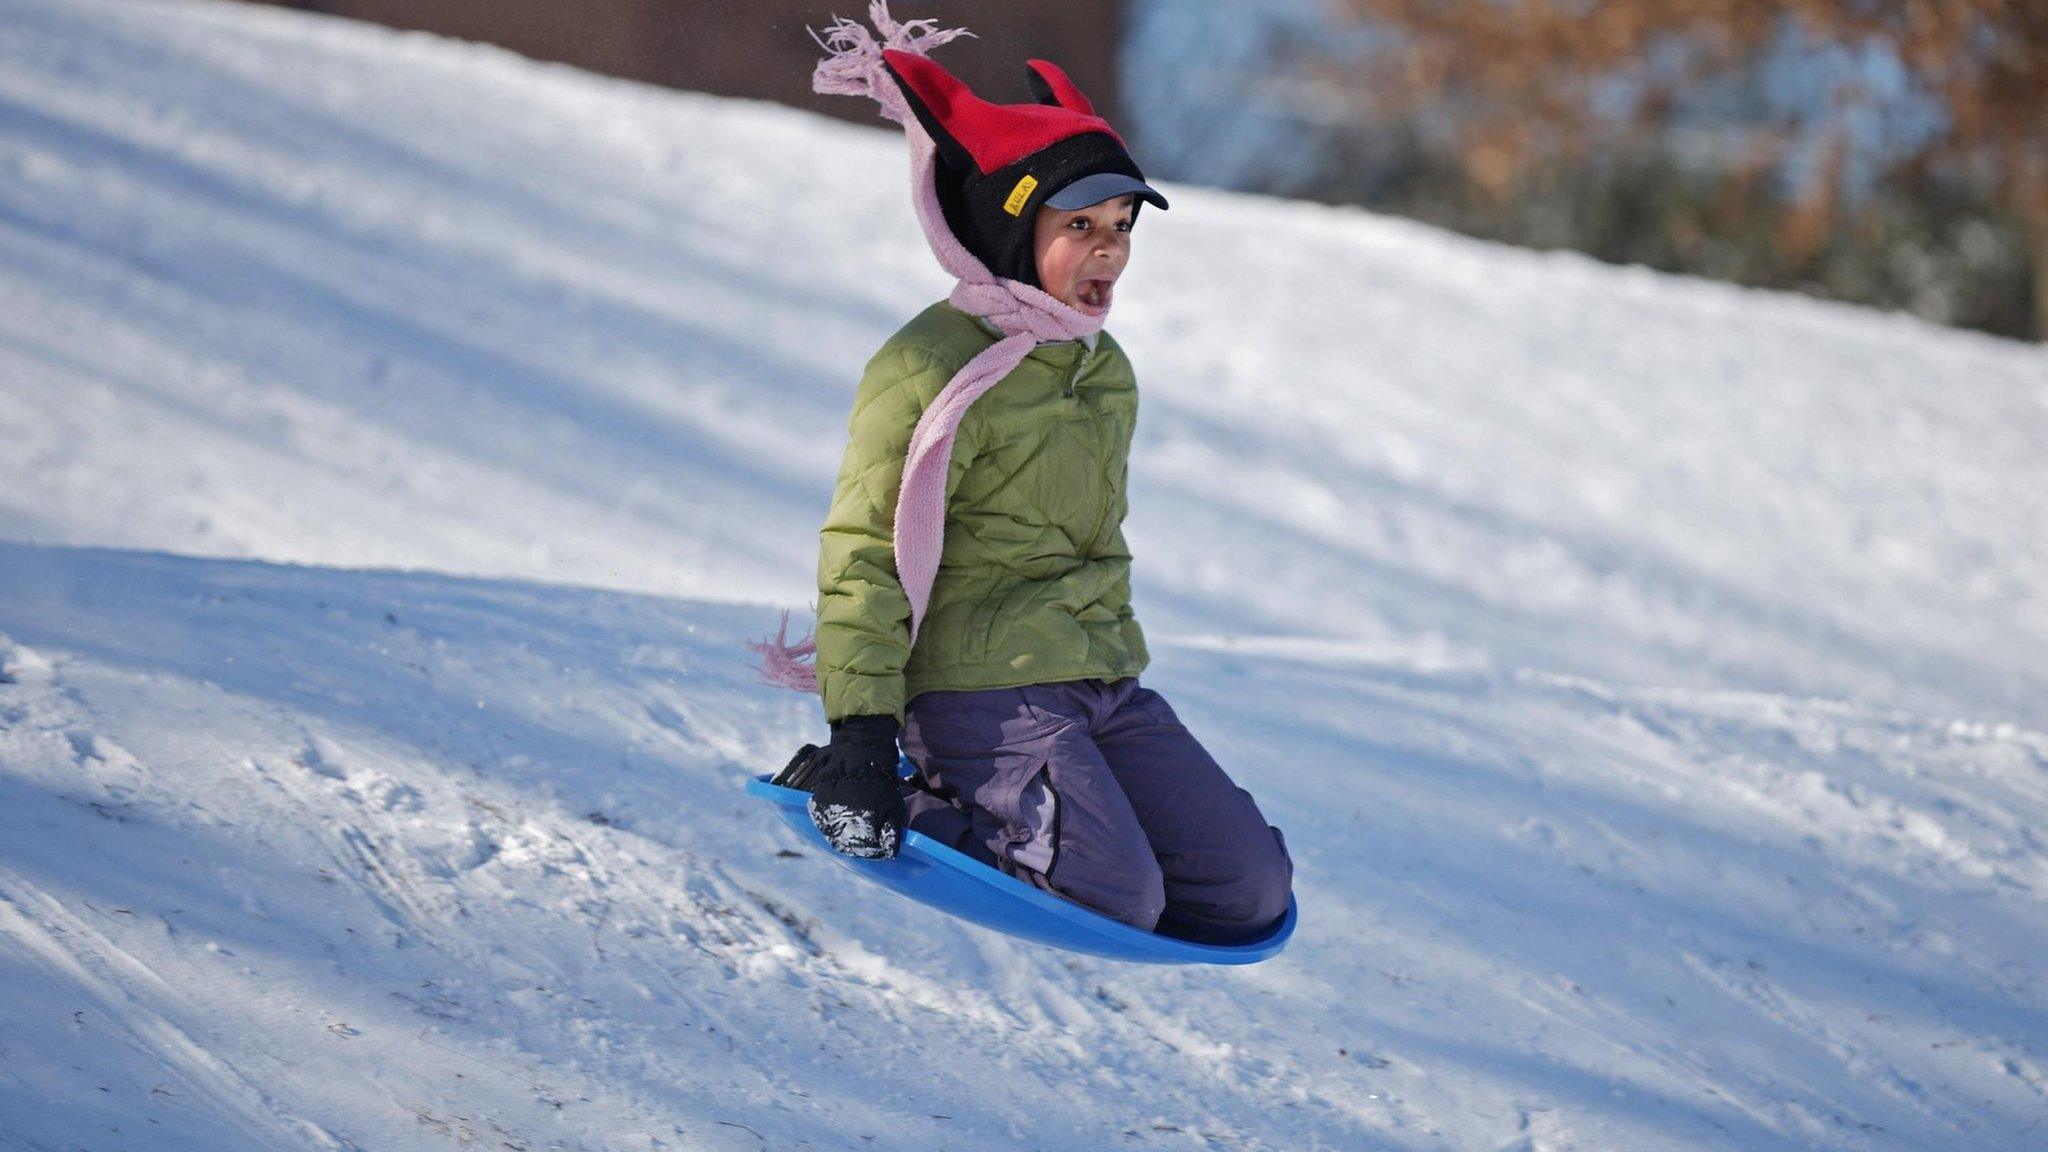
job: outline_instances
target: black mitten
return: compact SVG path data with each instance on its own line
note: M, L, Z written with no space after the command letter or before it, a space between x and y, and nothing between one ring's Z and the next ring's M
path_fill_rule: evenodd
M815 825L838 852L860 858L888 858L898 852L905 815L898 777L897 721L889 715L852 716L831 724L832 742L817 753L815 775L807 808Z

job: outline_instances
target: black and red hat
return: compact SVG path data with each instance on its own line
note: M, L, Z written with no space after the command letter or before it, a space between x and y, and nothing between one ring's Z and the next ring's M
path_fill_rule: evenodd
M995 104L977 97L967 86L925 55L891 49L882 52L884 64L937 149L934 180L946 222L962 245L995 274L1038 287L1032 238L1038 209L1047 205L1069 211L1128 194L1166 209L1167 199L1147 184L1120 137L1060 68L1046 60L1028 60L1028 75L1037 103Z

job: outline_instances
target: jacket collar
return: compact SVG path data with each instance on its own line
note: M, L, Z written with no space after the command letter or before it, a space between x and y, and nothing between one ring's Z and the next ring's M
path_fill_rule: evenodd
M978 325L998 339L1002 339L1005 333L986 317L970 314ZM1077 340L1084 345L1090 354L1095 353L1100 331L1087 333ZM1051 343L1056 345L1076 342L1074 341L1056 341Z

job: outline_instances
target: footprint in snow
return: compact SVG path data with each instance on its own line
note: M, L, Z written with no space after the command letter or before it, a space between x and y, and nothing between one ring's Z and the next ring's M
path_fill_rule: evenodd
M55 682L55 671L50 662L35 650L18 644L4 634L0 634L0 686L15 685L48 685Z
M326 739L316 736L309 736L292 762L319 776L339 781L347 781L348 775L341 762L343 758L338 747Z

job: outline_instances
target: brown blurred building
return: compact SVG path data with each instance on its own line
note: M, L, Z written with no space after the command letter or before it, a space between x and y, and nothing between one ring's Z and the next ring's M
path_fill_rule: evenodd
M864 122L877 119L867 103L818 96L809 91L810 69L822 52L806 31L840 15L865 19L865 0L266 0L271 2L400 28L495 44L530 57L671 87L769 100ZM896 19L935 17L944 27L965 26L976 34L940 49L935 57L987 98L1003 103L1029 100L1022 61L1035 55L1058 62L1102 111L1114 118L1118 109L1116 62L1124 24L1121 0L1027 0L1020 2L953 0L897 0L891 7Z

